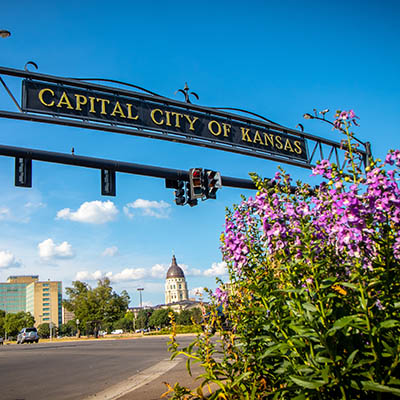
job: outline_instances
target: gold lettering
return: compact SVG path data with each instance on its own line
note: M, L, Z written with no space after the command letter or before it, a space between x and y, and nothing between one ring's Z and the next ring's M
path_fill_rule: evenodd
M220 135L222 130L221 126L217 121L213 120L208 123L208 128L211 133L216 136ZM216 131L213 130L213 125L216 124L218 128L218 130Z
M75 110L77 110L81 111L81 105L83 105L87 104L87 98L85 96L77 94L75 94L76 102L76 106Z
M264 133L264 135L265 145L268 146L269 144L273 147L275 147L274 144L274 136L275 135L271 134Z
M255 135L253 141L253 143L257 143L257 142L261 144L265 144L264 143L262 139L258 130L256 130Z
M139 117L139 115L136 115L134 118L132 115L132 104L128 103L126 104L128 113L127 117L128 119L137 120Z
M222 123L223 128L224 132L224 137L228 137L228 133L230 132L231 126L230 124Z
M302 153L301 144L299 141L294 141L295 151L297 154L301 154Z
M101 110L100 114L106 115L107 114L105 105L110 103L111 102L107 99L100 98L96 98L97 103L98 102L101 102Z
M250 129L241 127L242 135L242 141L252 142L252 141L249 136L249 133Z
M276 138L276 144L277 142L276 147L277 149L281 149L283 148L282 139L281 137L277 135L275 138Z
M50 107L54 105L54 100L49 103L46 103L43 98L43 95L45 91L50 92L53 97L55 95L54 91L48 88L45 88L39 91L38 97L41 103L46 106Z
M118 100L115 104L114 108L111 114L111 116L115 116L117 113L119 114L121 118L126 118L126 117Z
M154 109L152 110L150 115L153 122L158 125L162 125L164 123L164 119L162 119L159 121L158 122L155 118L155 113L157 112L161 114L162 117L163 113L162 110L158 109Z
M70 102L70 101L67 96L66 92L63 92L63 93L57 105L57 107L61 108L64 103L69 109L73 109L73 108Z
M195 117L193 118L195 119L191 120L189 115L184 114L185 118L186 118L190 125L189 129L193 131L195 130L194 128L194 124L198 118L199 117Z
M89 112L92 113L96 113L96 111L94 105L95 97L90 96L89 98L90 106Z
M176 117L175 122L175 127L176 127L180 128L180 118L184 117L183 116L183 114L179 113L172 112L171 115Z
M289 139L286 139L284 150L287 151L289 149L290 152L294 152L294 151L291 144Z
M165 111L166 119L166 125L168 126L172 126L170 120L170 116L171 112L167 111Z

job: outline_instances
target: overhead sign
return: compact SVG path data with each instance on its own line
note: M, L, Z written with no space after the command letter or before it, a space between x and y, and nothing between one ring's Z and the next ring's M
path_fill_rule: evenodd
M301 137L288 134L278 128L253 119L246 121L243 117L237 118L231 114L225 117L212 113L211 109L199 110L193 110L184 102L181 107L169 104L168 99L155 98L154 100L135 97L132 91L132 97L118 94L118 89L115 89L115 94L106 93L89 89L46 83L29 79L23 81L22 100L22 111L76 118L82 120L100 122L126 126L140 129L171 133L189 138L206 140L240 147L270 154L282 156L309 162L305 140Z

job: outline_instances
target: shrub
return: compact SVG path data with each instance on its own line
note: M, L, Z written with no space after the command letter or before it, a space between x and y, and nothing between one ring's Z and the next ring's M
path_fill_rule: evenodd
M312 190L309 185L298 182L294 190L290 176L283 171L276 173L275 186L255 175L251 176L259 190L254 198L245 199L226 214L225 230L222 236L222 252L229 269L230 285L220 287L212 296L214 307L213 318L221 330L220 340L216 342L209 331L200 336L188 347L181 349L173 336L170 346L173 356L184 353L188 358L189 371L191 362L199 362L204 368L199 388L194 392L177 384L170 390L176 398L202 398L203 388L212 381L218 386L209 399L388 399L400 395L400 314L400 198L399 179L400 151L390 151L384 162L371 160L364 174L356 167L355 158L357 154L349 128L356 117L351 112L338 112L335 127L347 134L349 170L345 171L324 159L314 169L312 173L323 177L319 187ZM223 304L224 318L229 318L231 329L225 330L216 308Z

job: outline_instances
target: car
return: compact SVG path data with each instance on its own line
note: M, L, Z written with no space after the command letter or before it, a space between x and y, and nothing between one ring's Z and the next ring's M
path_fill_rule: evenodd
M19 333L17 337L17 344L30 343L36 342L37 344L39 341L39 336L36 328L34 327L31 327L27 328L23 328Z
M123 330L121 329L117 329L115 330L114 330L110 333L113 334L123 334Z
M3 345L4 340L3 337L0 336L0 345Z

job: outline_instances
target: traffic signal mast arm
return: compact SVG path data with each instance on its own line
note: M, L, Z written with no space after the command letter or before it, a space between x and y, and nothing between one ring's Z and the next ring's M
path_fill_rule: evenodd
M28 160L34 160L89 168L147 176L165 179L167 188L173 188L178 189L177 181L190 182L190 171L165 168L140 164L131 163L120 161L81 156L74 154L59 153L4 145L0 145L0 156L5 156ZM221 186L254 190L256 190L253 180L224 176L220 176ZM19 173L25 164L30 165L24 161L18 160L16 166ZM28 183L30 183L31 175L31 170L27 178ZM271 179L271 186L275 185ZM202 170L200 167L195 169ZM29 186L20 184L22 186Z

